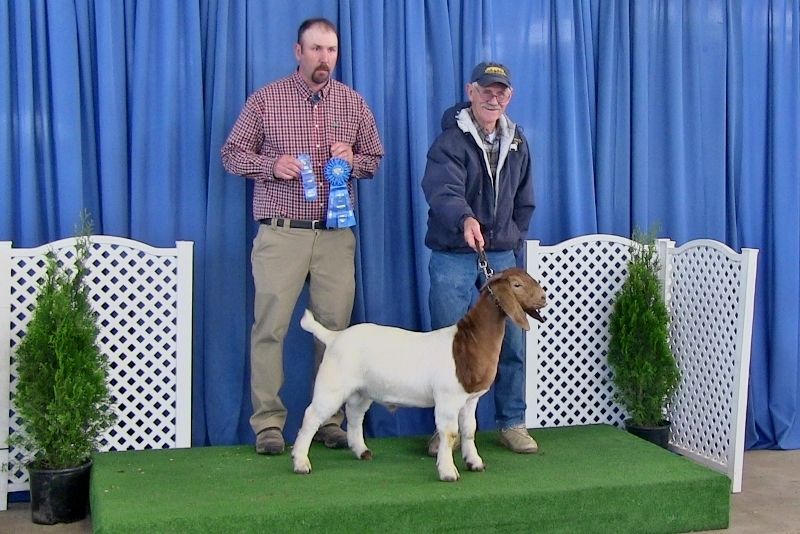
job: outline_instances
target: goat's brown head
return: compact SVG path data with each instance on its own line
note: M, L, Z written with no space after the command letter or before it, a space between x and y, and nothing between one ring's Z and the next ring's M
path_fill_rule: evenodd
M488 282L484 288L492 295L500 308L521 328L527 331L530 327L526 314L541 322L545 322L539 313L540 309L546 306L546 295L544 290L537 281L530 276L526 271L518 268L510 268L495 274Z

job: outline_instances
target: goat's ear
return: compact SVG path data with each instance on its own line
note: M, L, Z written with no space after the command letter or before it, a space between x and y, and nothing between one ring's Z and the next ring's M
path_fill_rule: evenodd
M507 279L503 279L491 285L491 289L496 298L501 309L521 328L526 331L530 330L530 325L525 312L520 305L511 287L511 282Z

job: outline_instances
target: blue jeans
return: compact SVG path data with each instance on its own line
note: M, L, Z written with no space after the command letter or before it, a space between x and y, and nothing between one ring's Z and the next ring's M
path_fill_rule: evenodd
M433 251L429 263L430 284L429 303L432 329L437 329L454 324L466 314L476 293L475 289L481 287L485 281L484 275L477 267L477 253L456 253ZM495 417L498 427L504 429L524 423L526 407L525 396L525 359L523 330L510 320L506 318L506 331L501 350L498 372L494 385ZM513 251L499 251L486 253L489 265L495 272L517 266Z

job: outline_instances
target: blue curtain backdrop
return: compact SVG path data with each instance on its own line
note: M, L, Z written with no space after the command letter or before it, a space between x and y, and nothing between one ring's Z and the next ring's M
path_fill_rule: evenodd
M534 150L537 206L529 236L550 244L581 234L599 232L629 235L634 226L660 225L660 234L681 242L706 236L735 248L760 248L746 440L748 448L800 448L800 138L800 0L623 1L405 0L307 0L303 2L226 0L167 1L12 0L0 3L0 238L27 247L72 235L82 206L92 211L98 233L120 235L167 247L179 239L195 241L193 444L250 443L248 339L253 307L249 252L255 228L250 218L251 183L223 172L218 151L249 92L293 70L296 28L305 17L326 16L339 25L341 51L336 76L362 93L373 108L387 153L376 179L359 183L356 322L369 321L417 329L429 328L427 262L429 253L423 243L427 209L420 188L427 149L439 130L441 111L463 98L463 85L474 63L487 58L502 61L511 68L516 91L508 112L525 129ZM287 337L285 398L290 411L286 436L293 439L310 396L311 339L294 326ZM430 410L401 410L393 415L376 406L367 417L371 435L423 434L433 429ZM490 396L482 401L478 420L483 428L493 427Z

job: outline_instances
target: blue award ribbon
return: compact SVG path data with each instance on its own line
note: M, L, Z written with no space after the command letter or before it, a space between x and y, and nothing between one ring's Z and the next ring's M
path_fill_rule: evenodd
M305 200L310 202L317 200L317 195L316 178L313 172L312 164L310 156L307 154L300 154L297 158L301 161L302 167L301 176L301 180L303 187Z
M332 158L326 165L324 171L325 176L330 185L330 190L327 214L327 228L344 228L354 226L356 223L354 213L347 186L352 169L350 165L346 160L339 158Z

